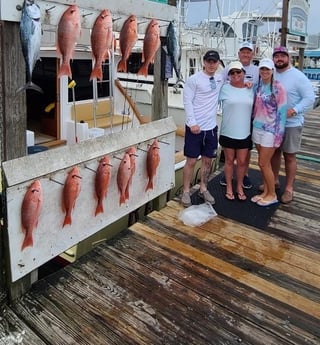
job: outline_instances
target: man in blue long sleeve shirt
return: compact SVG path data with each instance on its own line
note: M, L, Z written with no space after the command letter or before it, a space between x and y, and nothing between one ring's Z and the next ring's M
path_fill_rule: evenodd
M304 116L305 112L312 108L314 103L315 97L312 85L305 75L299 70L291 66L289 54L287 48L283 47L275 47L273 54L273 59L276 69L274 78L280 81L287 91L287 115L285 135L282 145L275 153L272 159L272 166L275 178L275 184L279 186L279 173L281 162L281 151L283 153L285 164L286 181L285 190L281 198L281 203L290 203L293 199L293 190L297 167L296 154L300 149L301 143L302 131L304 123Z

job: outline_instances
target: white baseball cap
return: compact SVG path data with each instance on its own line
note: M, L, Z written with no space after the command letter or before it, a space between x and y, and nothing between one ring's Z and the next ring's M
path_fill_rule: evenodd
M228 66L228 75L230 71L234 69L236 70L240 70L245 71L243 66L241 62L239 61L235 61L231 62Z
M249 41L246 41L242 42L239 48L239 52L240 51L243 49L245 49L245 48L250 50L253 51L253 47L252 43L248 42Z
M274 64L272 60L267 58L265 58L261 60L259 64L259 68L265 67L271 70L275 69L274 68Z

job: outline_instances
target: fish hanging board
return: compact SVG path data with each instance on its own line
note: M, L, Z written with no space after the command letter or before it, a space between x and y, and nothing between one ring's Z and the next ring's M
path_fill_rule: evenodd
M112 13L115 18L122 17L126 17L134 13L137 17L146 19L157 18L166 22L170 21L174 18L176 11L176 7L165 4L151 2L146 0L127 1L109 0L106 6ZM74 4L75 0L38 0L35 2L39 5L41 12L41 20L43 24L57 26L61 16L68 6ZM81 21L81 27L91 29L93 25L94 21L101 10L101 2L94 0L77 0L76 3L79 7L82 20ZM21 18L21 11L23 4L23 0L16 1L8 0L0 0L0 20L7 21L19 22Z
M127 130L87 140L79 143L41 152L2 163L2 170L5 183L6 205L7 212L5 216L8 229L8 242L12 282L17 280L68 249L143 205L174 187L175 124L171 117L142 125L134 130ZM126 152L131 147L135 147L135 169L129 189L129 195L125 202L119 203L120 197L117 178L119 167ZM107 195L103 201L103 212L96 213L97 199L95 195L95 179L100 160L106 155L110 158L111 172ZM147 188L148 182L147 159L148 151L155 139L159 140L158 147L160 159L156 161L155 172L153 179L153 188ZM32 245L28 239L22 226L21 216L22 204L24 211L24 223L32 223ZM67 183L76 184L65 189L68 174L76 165L77 169L73 173L74 180ZM62 209L63 204L71 209L71 219L66 220L66 211ZM41 183L42 195L39 191L39 183L29 190L30 186L37 180ZM42 197L40 212L37 204L30 204L39 200L37 196ZM76 199L73 207L72 196ZM81 184L79 194L77 185Z

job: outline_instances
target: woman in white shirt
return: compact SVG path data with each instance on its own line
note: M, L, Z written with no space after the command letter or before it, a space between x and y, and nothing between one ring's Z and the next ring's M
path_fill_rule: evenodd
M244 192L242 182L247 169L246 159L248 152L252 147L251 134L251 117L254 95L253 88L248 88L245 83L245 71L240 61L234 61L228 65L228 76L231 82L224 84L221 90L219 98L222 108L222 120L219 141L220 145L223 147L225 158L224 172L226 180L226 193L225 195L228 200L234 200L235 196L233 191L232 180L235 159L237 160L236 179L237 179L236 188L236 195L239 200L244 201L248 198Z

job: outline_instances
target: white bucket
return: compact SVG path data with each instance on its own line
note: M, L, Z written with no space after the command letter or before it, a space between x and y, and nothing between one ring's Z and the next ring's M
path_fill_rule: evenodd
M101 136L105 135L104 134L104 129L100 128L89 128L89 138L93 138Z

